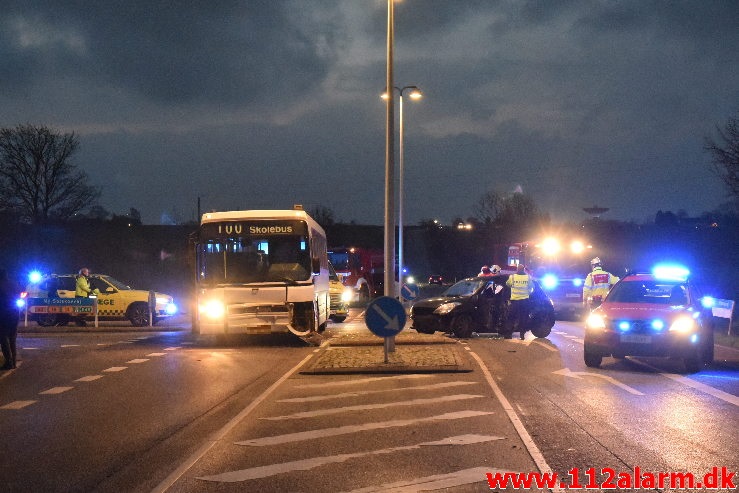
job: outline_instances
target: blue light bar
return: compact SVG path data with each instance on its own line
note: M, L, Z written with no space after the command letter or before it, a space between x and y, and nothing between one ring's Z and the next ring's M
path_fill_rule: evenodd
M42 279L43 277L40 271L34 270L29 273L28 277L29 281L31 284L35 284L39 283Z
M681 265L667 264L662 264L654 267L652 272L655 277L662 280L685 281L690 273L688 269Z
M628 331L630 328L630 323L627 321L622 321L618 323L618 328L623 331Z
M545 289L550 290L556 288L559 282L558 278L553 274L547 274L541 279L542 285Z
M716 299L710 296L706 296L701 299L701 303L704 308L713 308L716 304Z
M664 327L665 325L663 321L659 319L654 319L651 324L652 328L658 331L661 331Z
M584 281L583 280L579 278L575 278L572 282L575 287L579 287L582 286Z

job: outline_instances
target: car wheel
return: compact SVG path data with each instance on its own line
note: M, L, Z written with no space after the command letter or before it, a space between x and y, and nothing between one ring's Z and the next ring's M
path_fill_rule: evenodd
M148 306L144 303L133 303L129 308L127 314L127 318L129 319L133 326L140 327L147 326L149 323L149 317Z
M545 338L549 336L551 332L551 327L542 326L538 326L531 331L534 336L538 338Z
M591 367L596 368L600 367L602 360L603 355L588 350L587 346L584 350L584 361L587 367Z
M618 359L620 360L625 359L626 355L622 353L614 352L612 355L613 358Z
M330 317L332 321L337 323L341 323L345 321L347 317L345 316L332 316Z
M454 335L460 338L468 338L471 336L473 327L472 320L469 315L457 315L452 321L451 327Z

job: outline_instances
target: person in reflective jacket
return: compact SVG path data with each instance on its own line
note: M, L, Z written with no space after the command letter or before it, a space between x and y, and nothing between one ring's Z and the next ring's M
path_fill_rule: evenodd
M618 277L606 271L602 268L600 257L596 257L591 260L591 273L588 274L583 285L583 302L590 311L599 306L612 287L619 281Z
M527 273L523 264L517 265L517 272L509 277L505 284L511 289L509 309L506 326L506 333L504 337L510 339L513 332L518 331L520 335L520 339L523 340L526 332L526 324L529 313L529 297L533 287L532 281Z

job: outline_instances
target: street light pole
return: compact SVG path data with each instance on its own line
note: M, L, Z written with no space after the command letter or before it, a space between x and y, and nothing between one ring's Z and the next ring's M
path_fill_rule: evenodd
M389 97L386 101L386 151L385 184L384 239L384 296L393 296L394 290L395 240L394 168L394 97ZM386 87L389 93L394 86L393 77L394 15L394 0L387 0L387 71Z
M413 99L421 99L422 93L416 85L410 85L398 89L399 95L399 193L398 216L398 264L399 268L398 277L398 290L397 295L400 300L403 283L403 271L404 265L403 261L404 257L403 252L403 229L404 231L403 218L404 190L404 131L403 108L403 91L410 90L410 97Z

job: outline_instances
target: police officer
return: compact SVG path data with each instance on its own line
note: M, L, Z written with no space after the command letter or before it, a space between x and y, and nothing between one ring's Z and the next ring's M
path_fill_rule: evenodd
M76 277L76 281L75 298L88 298L92 294L96 294L91 287L89 277L89 269L86 267L82 267L79 271L78 275ZM79 315L75 320L76 325L83 327L86 326L84 315Z
M590 311L599 306L613 285L619 281L619 277L613 275L602 268L600 257L596 257L591 260L591 273L588 274L583 285L583 302Z
M510 339L514 331L518 331L520 335L520 339L523 340L526 332L526 324L529 313L529 297L533 287L532 281L527 273L523 264L518 264L516 273L510 276L505 284L511 289L509 310L507 320L507 332L504 337Z
M89 279L89 268L84 267L79 270L78 276L77 274L76 279L76 284L75 297L80 298L88 298L92 292Z

